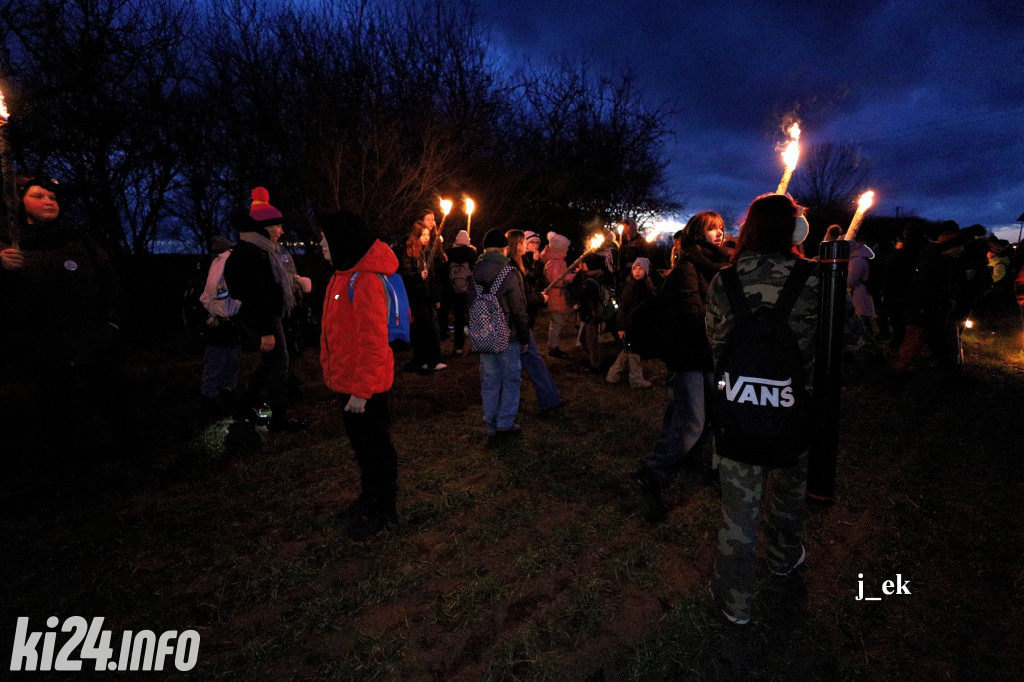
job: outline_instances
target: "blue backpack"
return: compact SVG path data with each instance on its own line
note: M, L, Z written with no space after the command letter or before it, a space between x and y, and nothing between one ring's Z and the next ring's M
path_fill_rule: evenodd
M387 276L376 273L383 284L388 298L388 332L389 342L394 350L403 350L411 342L410 327L410 309L408 297L401 275L397 273ZM349 293L350 303L354 298L354 284L360 272L355 272L349 280Z

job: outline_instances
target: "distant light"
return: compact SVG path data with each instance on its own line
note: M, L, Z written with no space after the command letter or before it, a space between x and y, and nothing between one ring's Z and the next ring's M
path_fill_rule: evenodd
M975 326L972 320L969 319L964 321L964 327L967 329L971 329Z

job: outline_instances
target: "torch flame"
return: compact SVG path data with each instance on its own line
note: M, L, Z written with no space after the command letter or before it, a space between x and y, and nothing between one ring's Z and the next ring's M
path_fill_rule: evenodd
M786 145L782 153L783 160L787 169L791 171L795 168L800 155L799 140L801 132L798 122L793 124L789 129L788 133L790 140Z
M866 212L872 205L874 196L874 192L870 190L861 195L858 201L858 207L844 238L846 241L852 241L856 235Z
M797 164L800 152L799 145L799 139L801 132L798 122L794 122L789 128L787 132L791 140L785 146L782 151L782 156L785 166L784 173L776 192L778 194L785 194L793 172Z
M451 200L438 197L439 198L440 207L444 216L447 216L450 212L454 203Z
M465 199L465 211L468 215L472 215L475 209L475 202L471 198L467 197Z
M6 106L4 96L2 92L0 92L0 125L3 125L7 123L9 118L9 112Z
M597 249L604 243L605 239L604 235L600 234L596 234L591 237L588 243L588 250L592 251Z

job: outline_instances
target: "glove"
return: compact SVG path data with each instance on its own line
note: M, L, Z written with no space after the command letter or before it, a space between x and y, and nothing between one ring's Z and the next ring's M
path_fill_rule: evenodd
M343 411L359 414L364 413L367 399L352 395L351 395Z

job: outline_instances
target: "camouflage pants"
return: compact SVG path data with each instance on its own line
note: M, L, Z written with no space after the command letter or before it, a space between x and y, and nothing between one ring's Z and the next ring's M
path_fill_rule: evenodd
M731 616L742 619L750 617L755 581L756 561L761 501L767 487L768 510L765 522L766 551L770 568L777 572L786 572L800 559L802 546L807 469L807 452L800 455L797 466L779 469L767 469L723 458L718 462L722 492L722 523L718 536L718 547L712 591L720 606Z

